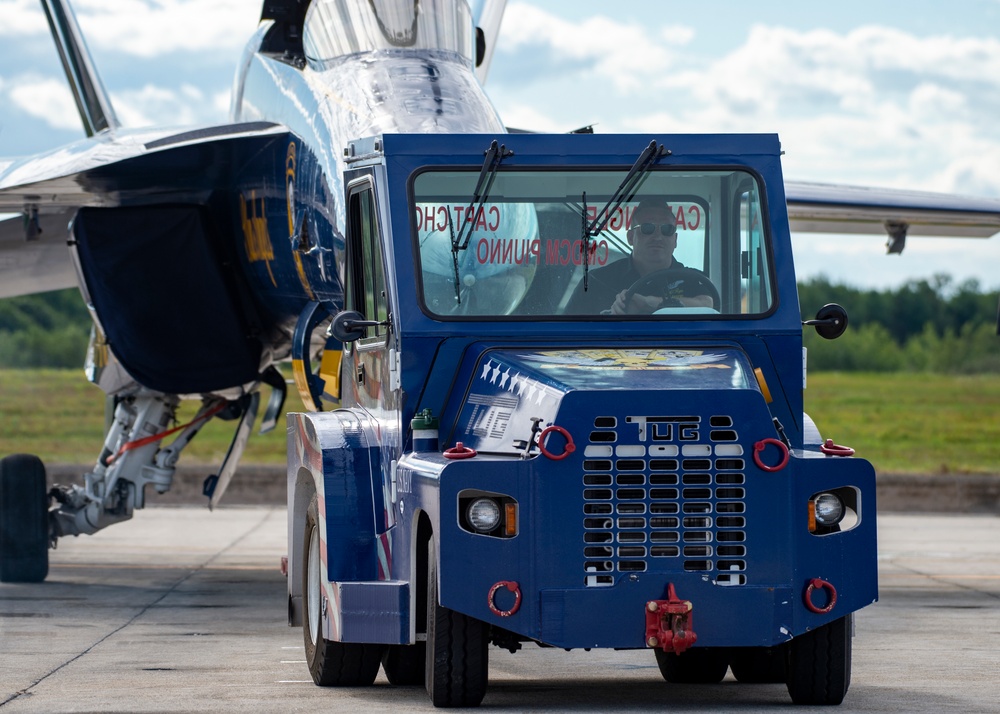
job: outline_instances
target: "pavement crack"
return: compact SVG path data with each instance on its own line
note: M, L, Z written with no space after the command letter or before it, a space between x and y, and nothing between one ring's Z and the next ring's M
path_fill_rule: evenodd
M51 670L37 679L28 686L15 692L6 699L0 703L0 708L22 697L31 696L33 690L40 684L74 662L80 659L109 639L131 625L170 595L191 578L205 569L226 553L234 548L247 538L257 532L273 515L276 509L272 507L265 513L263 517L202 563L192 568L182 577L170 586L158 597L144 606L134 615L121 625L97 640L84 650Z
M904 571L926 578L931 581L952 586L959 590L970 592L996 599L1000 599L1000 593L992 592L959 582L952 579L954 577L946 574L939 574L923 572L915 567L894 561L888 561L894 566Z

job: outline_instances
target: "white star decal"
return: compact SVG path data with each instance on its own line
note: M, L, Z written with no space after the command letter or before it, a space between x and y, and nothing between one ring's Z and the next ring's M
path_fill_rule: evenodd
M492 362L488 361L484 366L483 371L481 375L481 380L486 380L491 370Z
M499 364L492 370L492 376L490 380L490 384L495 384L498 377L500 374Z
M503 388L505 387L509 378L509 367L503 374L500 381L500 387Z
M507 391L512 393L518 385L519 372L511 379L510 384Z

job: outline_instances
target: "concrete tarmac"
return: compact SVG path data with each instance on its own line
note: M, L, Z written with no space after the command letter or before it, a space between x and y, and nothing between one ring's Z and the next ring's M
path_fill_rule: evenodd
M422 687L394 688L380 675L373 688L323 689L312 685L304 660L301 631L285 625L285 582L277 567L286 550L284 507L223 507L212 513L200 508L148 508L131 521L89 537L64 539L52 554L49 580L41 585L0 584L0 713L100 711L155 712L401 712L433 710ZM1000 518L994 515L885 515L880 518L881 601L857 615L852 686L838 712L1000 712ZM791 704L783 685L743 685L729 677L716 686L669 685L662 681L650 652L566 652L527 646L517 654L491 648L490 687L482 708L515 711L578 712L703 712L707 711L788 712Z

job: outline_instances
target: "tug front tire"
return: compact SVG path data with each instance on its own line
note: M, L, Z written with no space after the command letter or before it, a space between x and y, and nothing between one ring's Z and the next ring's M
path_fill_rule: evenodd
M0 582L36 583L44 581L48 573L49 527L45 469L41 460L36 456L28 454L15 454L0 460Z
M307 510L304 534L303 561L303 629L306 658L310 673L317 686L332 687L368 686L373 683L378 673L384 647L376 644L348 643L327 640L323 635L322 621L324 616L323 569L321 560L317 498L313 496Z
M484 698L488 683L488 661L489 627L484 622L441 606L438 601L437 568L434 542L432 538L428 543L428 575L426 665L425 686L435 707L477 707Z
M802 705L840 705L850 686L852 654L851 642L853 618L849 615L797 637L789 642L787 689L794 703Z
M655 657L661 674L667 682L679 684L717 684L724 679L728 669L728 658L725 650L709 648L694 648L679 655L659 649L655 649Z

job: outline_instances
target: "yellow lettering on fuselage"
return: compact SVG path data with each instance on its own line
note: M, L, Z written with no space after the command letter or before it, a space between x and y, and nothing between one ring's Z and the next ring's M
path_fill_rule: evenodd
M276 286L276 282L272 273L270 263L274 258L274 253L265 216L264 199L256 199L255 192L251 192L249 201L241 193L240 200L240 212L241 224L244 234L246 254L250 262L265 261L272 284Z

